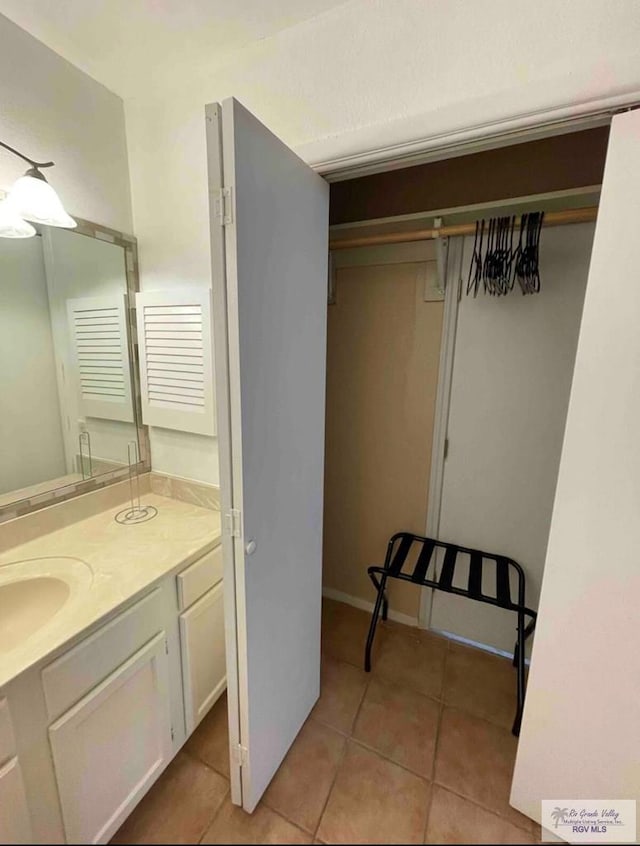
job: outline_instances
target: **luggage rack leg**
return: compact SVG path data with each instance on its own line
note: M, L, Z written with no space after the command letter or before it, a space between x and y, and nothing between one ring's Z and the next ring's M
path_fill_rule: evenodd
M524 621L524 613L519 611L518 616L517 639L514 650L513 665L517 670L517 709L512 732L518 738L520 731L525 693L525 645L528 638L534 630L536 619L534 616L525 628Z
M517 673L517 707L516 714L512 730L513 735L517 737L519 736L524 704L525 688L525 630L524 613L519 610L517 628L518 636L516 648L514 655L514 663L517 659L516 667Z
M385 591L386 581L386 575L382 576L379 582L374 573L368 573L377 590L377 595L365 648L365 672L371 672L371 652L372 648L381 607L383 620L387 620L388 608L388 602Z

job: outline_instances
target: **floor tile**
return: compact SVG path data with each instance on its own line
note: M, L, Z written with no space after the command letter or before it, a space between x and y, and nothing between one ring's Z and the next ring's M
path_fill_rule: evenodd
M449 639L442 635L426 629L422 629L415 626L406 625L390 618L385 621L380 620L379 625L388 631L391 631L412 637L416 637L420 639L431 640L435 639L442 642L446 645L450 642Z
M309 720L303 727L264 795L264 804L282 814L288 819L310 832L315 831L344 751L346 741L344 736L314 720Z
M364 668L364 653L371 617L370 613L342 603L326 604L323 617L322 648L324 654L359 667ZM372 652L374 659L379 653L387 633L383 627L379 626L376 635Z
M434 784L426 838L426 844L533 844L535 841L532 835L502 818Z
M510 732L485 720L455 709L445 707L442 716L437 748L434 781L462 795L499 814L516 825L531 831L531 821L509 806L509 798L517 741Z
M320 698L312 712L312 716L339 731L349 734L352 729L355 718L369 680L370 676L361 669L346 663L338 661L328 656L323 656L321 670L321 693Z
M228 781L201 762L195 760L181 751L114 836L111 842L117 844L196 844L209 825L229 790Z
M516 704L516 671L510 660L475 649L456 644L452 644L447 655L443 698L446 703L473 713L510 730L515 716Z
M440 638L420 636L409 636L393 630L387 631L378 657L372 660L372 671L375 676L394 684L411 688L428 696L439 698L441 694L444 672L445 659L447 652L447 642Z
M230 769L227 705L226 692L217 701L188 740L185 748L188 753L203 761L218 772L228 778Z
M417 776L350 741L317 833L318 838L328 844L358 843L422 843L428 807L430 784Z
M258 806L251 815L233 804L228 797L201 841L202 844L307 844L311 842L311 835L305 832L262 804Z
M427 778L431 778L440 707L439 703L417 692L405 687L394 687L373 679L368 688L354 728L353 737L405 767Z

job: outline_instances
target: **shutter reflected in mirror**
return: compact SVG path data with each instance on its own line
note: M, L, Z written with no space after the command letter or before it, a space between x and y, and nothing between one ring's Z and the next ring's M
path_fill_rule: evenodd
M93 298L76 298L67 300L67 311L75 368L75 379L79 396L79 410L84 417L134 422L132 399L127 324L127 295L119 294L114 296Z
M141 292L136 295L139 354L140 361L143 422L147 425L207 435L215 435L211 322L211 289L198 288L193 290Z

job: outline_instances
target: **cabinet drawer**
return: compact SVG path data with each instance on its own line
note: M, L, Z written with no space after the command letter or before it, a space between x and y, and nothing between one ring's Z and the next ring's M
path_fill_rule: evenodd
M0 766L16 754L15 741L8 702L6 698L0 698Z
M43 687L49 718L54 720L95 686L101 682L163 628L163 603L160 589L156 589L141 600L49 665L42 672Z
M177 577L178 606L181 611L189 607L207 591L221 580L223 576L223 569L222 546L218 546L206 554L184 570Z

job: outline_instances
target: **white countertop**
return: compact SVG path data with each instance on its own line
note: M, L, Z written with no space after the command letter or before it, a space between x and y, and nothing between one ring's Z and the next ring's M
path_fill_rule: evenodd
M220 542L220 513L148 492L143 497L143 505L152 505L158 510L157 516L146 523L126 526L114 522L115 514L123 508L123 504L49 534L44 535L0 554L0 573L3 565L21 561L28 567L28 561L34 559L65 557L78 559L88 566L89 576L67 603L42 629L28 638L24 644L8 652L0 652L0 688L20 674L49 656L146 591L161 579L182 569Z

